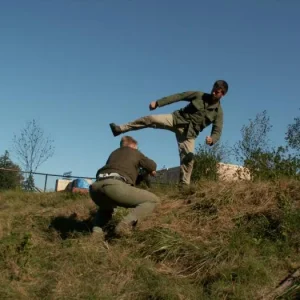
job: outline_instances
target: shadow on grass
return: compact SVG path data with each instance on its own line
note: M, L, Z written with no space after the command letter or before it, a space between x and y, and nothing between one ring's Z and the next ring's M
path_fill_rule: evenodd
M93 220L95 216L95 211L87 219L81 220L76 219L78 214L74 213L69 216L57 216L53 218L48 228L56 231L63 240L65 240L69 238L73 238L80 235L88 235L92 234ZM118 221L112 219L109 223L104 229L105 235L105 239L108 241L113 241L117 237L115 233L115 227Z
M72 237L78 233L83 234L91 234L93 225L92 221L94 217L94 215L90 215L88 219L83 220L79 220L77 219L77 215L78 214L74 213L67 217L65 216L58 216L53 218L49 226L49 229L53 229L58 232L60 236L62 239L66 239Z

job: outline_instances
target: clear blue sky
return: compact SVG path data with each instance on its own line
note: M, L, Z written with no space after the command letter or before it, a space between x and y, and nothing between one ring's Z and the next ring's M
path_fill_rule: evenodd
M1 109L0 154L11 147L12 135L19 132L27 120L37 119L42 128L55 140L55 156L40 167L39 172L60 173L70 171L79 176L94 176L97 169L104 164L109 153L118 146L120 138L113 137L108 124L112 122L123 123L150 113L148 106L150 101L175 93L190 90L199 90L209 92L215 79L226 79L229 84L229 94L223 99L224 125L222 141L232 144L239 139L241 126L266 108L273 124L271 138L275 144L283 144L286 127L299 113L300 104L298 90L300 83L299 66L300 40L299 36L300 24L300 1L286 0L243 1L239 0L202 1L198 0L159 0L152 1L130 0L82 0L20 1L0 1L0 99ZM169 132L151 129L146 129L130 133L139 141L142 151L157 162L159 168L177 166L179 162L178 152L175 137ZM185 101L158 109L153 113L168 113L184 106ZM210 127L197 138L197 144L201 143L210 132Z

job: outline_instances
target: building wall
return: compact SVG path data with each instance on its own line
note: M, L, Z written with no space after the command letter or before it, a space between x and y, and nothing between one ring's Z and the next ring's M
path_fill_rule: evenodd
M176 183L179 181L179 177L180 169L179 167L172 167L174 168L170 168L157 171L157 173L155 177L151 177L151 180L154 182L167 183Z

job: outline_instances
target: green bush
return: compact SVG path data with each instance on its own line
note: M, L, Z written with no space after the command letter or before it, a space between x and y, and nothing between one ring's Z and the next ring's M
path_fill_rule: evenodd
M218 143L213 146L209 146L205 144L199 145L196 151L194 158L194 166L191 181L198 181L203 179L212 180L218 180L218 163L222 161L227 160L229 156L229 151L226 145Z
M252 176L253 180L276 180L282 178L290 178L299 179L300 163L300 159L295 155L290 154L288 148L282 146L267 152L265 152L258 150L252 153L250 157L245 160L245 166L249 169Z
M19 188L21 186L21 182L23 178L22 176L20 167L17 164L13 163L9 156L9 152L5 150L4 156L3 154L0 158L0 168L17 170L15 172L3 170L0 170L0 190L6 190Z

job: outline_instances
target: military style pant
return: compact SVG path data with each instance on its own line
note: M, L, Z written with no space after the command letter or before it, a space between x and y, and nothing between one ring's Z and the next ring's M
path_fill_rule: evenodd
M90 187L90 195L95 204L99 207L94 222L94 226L104 227L111 220L114 210L117 206L128 208L134 208L131 212L125 216L121 222L123 222L129 225L142 220L151 213L159 202L159 198L154 194L148 191L136 188L117 179L107 179L94 182Z
M122 132L124 133L129 131L138 130L145 128L165 129L174 132L176 137L180 159L180 183L189 185L190 183L194 162L193 157L195 145L195 139L187 139L184 133L184 128L178 128L174 126L173 118L172 114L159 114L157 115L151 115L140 118L132 122L127 123L120 126Z

